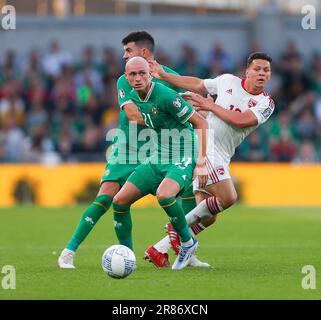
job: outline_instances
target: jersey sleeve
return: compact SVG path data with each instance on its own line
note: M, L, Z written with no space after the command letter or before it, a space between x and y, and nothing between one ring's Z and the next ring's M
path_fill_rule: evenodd
M213 79L205 79L204 81L204 85L207 90L209 94L214 95L218 93L218 91L219 77L217 77Z
M130 92L131 92L132 89L125 77L126 76L122 76L118 79L117 84L118 102L120 108L123 108L123 106L129 103L132 103L131 96Z
M165 108L166 106L166 111L172 115L176 120L183 124L195 113L195 111L191 105L189 104L174 91L169 89L166 95L166 103L164 103Z
M265 123L269 118L273 112L274 110L274 102L272 98L271 97L267 97L263 102L257 104L255 107L249 108L254 114L257 117L259 125Z
M230 82L236 77L231 74L226 73L226 74L221 75L213 79L205 79L204 81L204 85L207 90L209 94L213 95L217 95L220 87L221 87L225 84Z

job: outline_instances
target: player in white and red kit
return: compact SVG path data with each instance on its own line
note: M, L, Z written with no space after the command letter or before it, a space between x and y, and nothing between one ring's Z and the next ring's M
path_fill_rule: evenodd
M198 205L186 215L186 219L195 235L202 231L207 227L215 222L218 213L228 208L236 202L237 196L229 171L229 164L236 149L244 139L248 135L261 124L265 122L271 115L274 109L274 101L263 89L271 77L271 57L264 53L257 52L249 55L246 71L246 77L242 79L231 74L225 74L212 79L203 80L193 77L172 75L164 72L156 61L150 61L153 76L159 78L196 94L184 94L184 98L192 102L196 110L208 112L206 118L209 125L206 165L209 177L207 185L204 189L199 189L197 179L193 182L195 195ZM177 234L171 225L167 225L167 231L169 235L153 246L161 255L167 252L170 243L175 252L178 252L180 243ZM217 95L215 103L211 95ZM198 94L209 94L206 98ZM202 265L208 267L208 264Z

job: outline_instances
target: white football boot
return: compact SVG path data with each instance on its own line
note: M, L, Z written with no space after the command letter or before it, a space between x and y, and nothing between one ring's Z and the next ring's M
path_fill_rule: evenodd
M193 242L193 244L189 246L185 246L181 245L180 250L178 256L175 261L171 268L174 270L180 270L186 267L194 254L198 246L198 242L196 239L192 238Z
M73 258L75 254L75 252L65 248L61 253L58 259L58 261L57 263L59 268L66 269L74 269L75 267L73 263Z
M212 268L212 266L208 263L200 261L195 255L193 255L190 260L188 264L188 266L194 267L207 268Z

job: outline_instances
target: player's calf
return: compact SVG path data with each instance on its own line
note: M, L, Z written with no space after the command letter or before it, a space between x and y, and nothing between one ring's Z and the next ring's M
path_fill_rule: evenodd
M229 194L228 194L219 198L219 202L221 206L223 209L224 210L228 208L234 204L235 203L236 203L238 197L236 192L234 192ZM210 196L209 198L211 198Z
M176 255L177 254L178 254L180 250L180 244L181 244L179 235L177 233L172 224L166 224L165 227L167 233L169 237L171 246Z
M116 203L113 203L114 219L114 227L116 235L120 244L124 245L133 250L132 231L132 223L130 211L130 206L126 205L120 205Z
M179 235L182 242L191 242L191 234L188 227L182 208L179 204L174 197L173 198L161 199L158 200L159 204L160 204L167 214L176 231Z

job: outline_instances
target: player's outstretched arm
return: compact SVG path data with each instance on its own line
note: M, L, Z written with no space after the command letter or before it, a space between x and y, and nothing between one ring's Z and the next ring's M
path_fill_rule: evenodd
M195 131L198 136L199 146L199 153L195 168L194 175L198 176L199 184L199 188L203 188L207 185L206 184L208 177L208 175L205 162L207 147L207 134L208 124L206 120L196 112L194 112L194 114L190 117L188 121L193 125Z
M189 99L193 101L193 105L195 106L195 110L204 110L209 111L213 113L218 117L224 121L237 127L242 128L252 126L258 125L258 119L252 111L248 110L244 112L237 112L233 110L228 110L216 104L211 96L209 95L205 98L201 96L197 95L190 95Z
M201 79L195 77L185 76L181 76L174 74L165 72L162 67L157 61L153 60L149 60L148 63L149 62L151 73L152 76L158 79L160 79L170 83L175 86L183 89L198 93L203 94L208 92L206 88L205 89L204 81Z
M133 103L129 103L125 105L124 104L123 109L129 121L137 122L137 124L146 126L145 122L137 106Z

